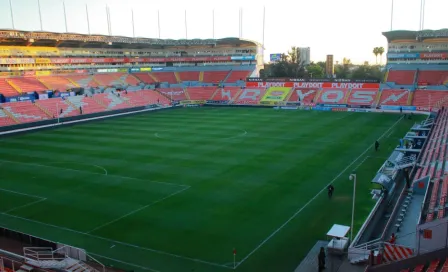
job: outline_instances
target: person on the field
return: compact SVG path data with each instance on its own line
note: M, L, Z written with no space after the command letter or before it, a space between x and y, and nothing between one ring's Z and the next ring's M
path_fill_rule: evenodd
M395 244L396 240L395 234L393 232L389 241L389 243L394 244Z
M400 109L400 114L402 114L403 110L401 106Z
M375 142L375 151L378 151L380 145L377 139Z
M334 188L334 186L330 184L327 189L328 191L328 196L331 200L333 194Z
M318 265L319 271L323 271L325 268L325 262L326 256L325 252L324 247L321 247L320 250L318 257Z

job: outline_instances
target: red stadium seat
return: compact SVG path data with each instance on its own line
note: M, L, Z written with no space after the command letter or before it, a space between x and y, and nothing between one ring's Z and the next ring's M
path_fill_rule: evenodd
M414 70L389 70L388 75L387 82L393 82L399 85L410 85L414 84L414 82L416 71Z
M220 101L227 101L234 100L237 95L241 92L241 88L239 87L225 87L217 90L211 99L211 100Z
M42 92L50 89L45 86L39 81L36 78L32 77L19 77L17 78L12 78L8 79L11 85L15 86L22 92L32 92L36 91L37 92Z
M0 94L2 94L6 97L16 96L20 94L20 93L9 84L6 79L0 79Z
M142 82L148 84L152 84L156 82L156 80L148 73L134 73L133 75L137 78Z
M445 84L448 80L448 71L419 71L418 80L418 82L423 82L428 84L426 85L441 85Z
M199 76L200 72L198 71L188 71L184 72L180 72L178 73L181 81L199 81Z
M216 87L190 87L192 88L187 88L187 90L190 100L210 100L213 95L217 89Z
M33 122L49 119L49 116L42 110L38 107L34 105L30 100L25 102L17 102L5 103L1 105L3 109L5 109L11 113L14 117L22 123Z
M393 90L385 89L381 91L381 95L379 103L379 105L402 105L400 106L408 105L408 100L410 92L409 90Z
M42 83L46 85L49 89L54 90L65 91L69 89L79 87L79 85L76 85L66 78L57 76L48 76L44 77L39 78Z
M239 80L244 80L250 75L251 71L231 71L229 76L228 77L225 82L228 83L233 83Z
M237 104L245 104L249 105L254 104L258 104L260 100L266 92L266 88L263 88L251 87L249 88L243 89L238 96L234 103Z
M222 81L226 78L229 73L229 71L204 71L203 80L203 82L208 83L218 83Z
M291 95L288 100L290 102L300 102L304 104L308 104L315 103L315 97L317 93L317 90L313 89L309 89L297 88L293 90Z
M158 91L167 97L173 100L174 101L178 101L187 100L186 94L183 88L161 88L156 90Z
M349 90L347 89L323 89L320 94L317 98L317 103L330 104L344 104L346 96Z
M151 74L156 78L158 82L166 82L172 84L174 84L178 83L175 75L174 72L155 72Z
M426 108L434 107L436 108L440 108L443 106L448 106L448 92L446 91L442 91L420 90L416 90L414 96L412 105L419 107Z

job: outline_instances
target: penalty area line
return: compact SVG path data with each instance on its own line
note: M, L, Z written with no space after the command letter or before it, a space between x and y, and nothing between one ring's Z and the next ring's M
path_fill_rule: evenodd
M295 218L317 198L328 186L332 184L341 176L353 165L373 147L369 146L356 158L344 169L332 180L324 187L313 197L298 210L279 227L266 238L241 260L235 267L236 268L240 266L243 263L252 255L273 237L279 232ZM403 116L388 128L378 139L379 140L383 138L391 130L403 119Z

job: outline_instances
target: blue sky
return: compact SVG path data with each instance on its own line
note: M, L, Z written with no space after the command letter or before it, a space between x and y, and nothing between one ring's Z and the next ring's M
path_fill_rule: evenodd
M374 63L376 59L371 52L375 46L387 47L387 43L381 32L390 30L390 22L391 0L244 0L213 1L209 0L66 0L68 32L87 33L85 5L88 4L91 33L100 34L107 34L106 3L110 8L113 35L132 36L131 12L133 8L136 36L147 37L158 37L157 22L157 10L160 10L161 38L185 39L184 11L187 10L188 38L212 38L212 10L215 10L215 37L239 37L239 8L243 8L243 38L262 42L262 21L263 5L266 8L265 46L266 54L286 52L291 46L311 47L311 58L315 61L324 60L327 54L333 54L339 62L345 57L356 63L367 61ZM419 30L420 0L395 0L393 29ZM37 0L12 0L16 30L40 30ZM40 0L42 13L43 29L47 31L65 32L62 0ZM448 0L426 0L425 29L448 28L448 20L445 13L448 9ZM0 0L0 28L8 29L12 28L9 6L9 0Z

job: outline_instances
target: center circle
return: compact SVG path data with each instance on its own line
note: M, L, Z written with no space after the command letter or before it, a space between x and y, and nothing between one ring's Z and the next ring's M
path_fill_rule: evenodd
M242 129L231 129L227 130L223 129L219 129L218 133L212 130L196 130L188 132L176 130L168 130L160 131L153 134L157 138L171 140L218 140L233 139L243 137L247 135L247 131Z

